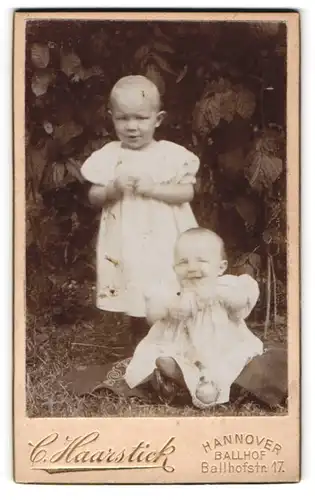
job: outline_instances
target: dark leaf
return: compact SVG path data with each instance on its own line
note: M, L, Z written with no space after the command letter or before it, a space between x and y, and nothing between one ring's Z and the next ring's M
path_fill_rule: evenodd
M154 83L157 87L161 95L163 95L165 91L165 84L164 79L161 73L157 67L153 65L149 65L146 70L145 76Z
M135 53L134 56L135 61L140 64L141 63L145 63L149 55L150 49L151 48L147 45L142 45L144 46L140 46Z
M166 40L170 41L170 37L163 32L158 24L155 24L153 29L153 33L155 37Z
M154 49L155 49L160 52L165 52L173 54L175 53L175 50L168 44L164 42L160 41L155 41L153 44Z
M256 279L260 275L261 269L261 258L259 254L255 253L244 253L239 257L233 265L233 269L235 273L239 275L242 274L248 274Z
M83 130L82 126L78 124L73 121L72 121L65 123L55 128L54 134L54 138L60 140L61 144L65 144L67 143L72 139L80 135L82 135L81 134Z
M109 45L108 38L106 33L104 30L100 30L92 35L91 40L91 45L94 52L98 53L102 57L106 57L110 54L109 53L107 45Z
M42 177L47 164L47 143L42 148L29 147L26 154L26 168L27 166L26 175L27 179L30 179L34 184L35 193L37 191L40 181Z
M54 163L52 166L53 180L56 186L58 186L62 185L66 173L65 166L63 163Z
M45 131L48 135L51 135L52 134L54 129L53 130L53 125L48 121L44 121L43 123L43 127Z
M246 160L246 164L245 175L253 189L260 192L265 188L269 188L276 180L280 175L282 171L283 167L283 163L281 159L274 156L270 156L259 151L254 151L249 154Z
M255 142L254 146L256 150L268 155L277 156L283 149L284 136L283 133L275 128L269 128L271 129L266 129L261 132Z
M248 260L252 266L253 267L258 270L260 269L261 265L261 258L259 254L257 253L250 253L248 256Z
M81 61L77 54L74 52L69 52L67 53L62 51L60 57L60 65L61 71L67 75L69 77L73 75L75 75L79 73L81 69Z
M173 75L176 75L176 73L172 68L168 62L162 57L156 53L152 53L151 52L150 57L152 57L157 65L164 71Z
M236 111L242 118L247 119L251 118L254 112L256 106L256 102L255 95L250 91L246 89L242 89L242 90L238 92L237 96Z
M282 232L277 228L267 228L263 233L263 239L266 244L270 244L272 243L276 245L283 246L285 247L286 241L285 237L284 237Z
M187 73L188 69L188 67L186 64L184 67L177 77L176 82L176 83L180 83L183 79Z
M221 171L227 178L232 179L240 175L240 173L243 173L244 165L244 153L242 148L238 148L224 153L218 154L218 164Z
M50 58L49 47L46 45L36 43L32 45L31 50L31 58L34 65L37 68L43 69L47 67L49 63Z
M41 71L39 70L33 75L31 85L32 90L36 97L42 96L46 93L49 86L52 82L54 80L55 76L53 72L48 70L43 70Z
M204 90L204 96L206 96L217 93L218 94L224 93L229 91L230 89L231 91L232 86L230 81L222 77L221 76L218 80L214 80L210 82L207 83ZM212 64L214 64L213 61Z
M247 198L241 196L236 198L235 202L235 206L237 211L241 216L246 223L250 226L254 226L255 223L257 218L257 207L255 203L251 200Z
M220 102L220 116L229 123L233 120L236 111L237 97L236 93L234 91L230 90L228 91L220 94L216 94L219 96Z
M220 98L219 94L215 94L215 95L211 97L205 98L197 104L194 111L193 120L193 128L199 135L204 136L213 130L219 123L221 115L220 114Z
M81 67L78 70L72 77L72 80L77 82L80 81L84 81L94 76L99 76L103 75L103 70L98 66L93 66L92 68L86 69Z
M250 29L254 35L258 38L272 38L278 34L279 30L280 23L278 22L258 22L254 23L250 23Z
M192 135L192 140L193 146L196 146L194 147L198 146L198 140L195 134L193 132Z
M84 179L81 173L80 167L81 169L81 163L72 158L70 158L66 164L66 168L69 173L80 182L83 183L84 181Z

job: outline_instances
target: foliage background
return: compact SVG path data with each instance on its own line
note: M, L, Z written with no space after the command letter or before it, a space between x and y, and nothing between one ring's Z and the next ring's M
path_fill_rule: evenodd
M107 113L107 99L111 88L120 76L135 73L145 74L157 84L163 97L167 118L158 132L158 137L177 142L194 151L201 159L193 208L199 223L216 231L225 239L232 273L248 272L260 282L261 298L254 314L256 320L265 322L265 335L272 320L276 326L285 323L286 309L286 134L286 31L284 23L202 22L106 22L30 21L27 25L25 118L27 238L27 304L29 314L49 324L73 324L97 314L91 306L90 290L95 279L94 246L99 214L87 202L87 185L80 176L80 166L92 152L115 138L111 122ZM34 354L33 325L29 330L31 358Z

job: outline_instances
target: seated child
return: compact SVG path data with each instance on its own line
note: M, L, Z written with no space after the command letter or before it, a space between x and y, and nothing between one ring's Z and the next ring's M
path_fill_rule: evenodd
M193 228L187 230L178 237L175 247L175 259L174 268L178 281L178 288L166 283L148 293L146 303L147 317L152 326L148 334L138 345L126 370L125 379L130 389L151 379L153 374L157 372L179 385L187 388L196 407L203 408L228 402L230 394L230 387L245 366L254 356L262 354L264 345L247 327L244 321L256 304L259 294L257 282L249 275L236 276L224 275L227 266L223 241L218 235L209 230L201 228Z

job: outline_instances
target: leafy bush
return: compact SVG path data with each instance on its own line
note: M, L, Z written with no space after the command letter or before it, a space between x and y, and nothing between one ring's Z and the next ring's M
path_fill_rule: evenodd
M115 137L107 111L107 97L112 86L121 76L139 72L154 81L160 90L168 115L158 135L177 142L194 151L201 159L193 207L199 223L218 232L226 242L233 273L248 272L261 282L263 291L260 308L267 311L268 324L272 302L275 320L279 309L285 309L286 245L285 93L286 89L286 31L283 23L202 22L116 22L30 21L27 25L26 82L26 179L28 264L41 261L43 272L68 268L81 258L87 263L93 262L93 240L97 226L97 216L86 202L86 186L80 174L80 165L94 151Z

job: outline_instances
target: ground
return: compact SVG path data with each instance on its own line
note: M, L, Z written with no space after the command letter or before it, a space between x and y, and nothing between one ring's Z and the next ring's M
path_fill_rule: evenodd
M160 402L150 403L142 401L137 398L124 398L111 393L105 389L81 396L75 395L68 390L61 379L74 367L103 364L124 358L130 348L128 322L118 315L108 314L97 310L93 305L94 288L91 281L77 282L73 280L65 282L60 276L61 284L57 307L54 293L50 298L52 307L35 311L29 306L27 317L26 352L26 385L27 413L29 417L97 417L118 416L122 417L137 416L198 416L277 415L286 414L287 408L282 406L272 409L263 406L245 393L237 392L231 403L203 411L193 408L189 403L168 405ZM275 340L281 343L285 342L286 333L284 327L268 330L268 340ZM263 333L263 324L251 324L254 333L261 337ZM56 276L53 283L56 287Z

